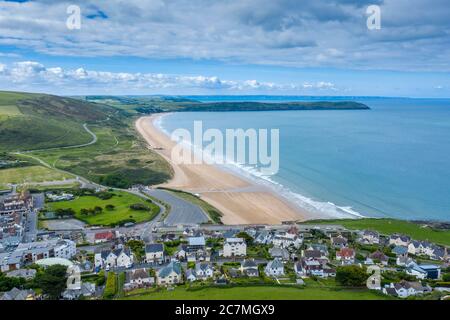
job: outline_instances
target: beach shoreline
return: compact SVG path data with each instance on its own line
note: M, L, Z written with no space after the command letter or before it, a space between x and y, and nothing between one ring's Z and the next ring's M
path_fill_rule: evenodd
M170 163L174 171L173 178L168 182L159 186L187 191L192 193L199 194L202 199L215 207L223 213L222 220L224 224L234 225L239 224L278 224L288 221L301 221L326 218L328 216L310 212L297 206L268 188L249 180L244 177L214 165L204 164L176 164L171 159L171 151L176 143L154 123L167 114L158 114L139 118L135 124L137 130L146 141L151 149L159 154Z

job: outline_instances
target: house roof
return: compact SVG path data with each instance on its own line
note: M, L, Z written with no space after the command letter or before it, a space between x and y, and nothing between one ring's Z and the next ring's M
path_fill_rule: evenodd
M205 238L203 237L189 237L188 240L189 245L192 246L205 246Z
M145 247L145 252L148 253L164 252L164 248L163 244L157 243L153 243L151 244L147 244Z
M105 231L107 232L100 232L95 234L95 238L96 240L109 239L113 239L114 237L114 233L110 231Z
M226 238L226 242L229 243L240 243L244 242L244 239L242 238Z
M407 253L408 251L408 249L406 247L402 246L397 246L392 249L392 252L397 255L402 255Z
M336 255L338 255L342 257L353 257L355 255L355 251L351 248L343 248L336 252Z
M369 256L371 259L375 259L383 261L387 261L388 259L388 257L382 252L378 250L376 251L369 255Z
M279 259L275 259L271 261L267 264L267 266L268 268L273 269L277 269L284 268L284 266L281 260Z
M164 278L166 277L173 272L174 272L178 275L181 275L181 264L177 262L172 261L166 266L159 270L158 275L159 277Z
M241 264L243 268L253 268L257 267L257 263L253 260L255 259L244 259L244 260Z

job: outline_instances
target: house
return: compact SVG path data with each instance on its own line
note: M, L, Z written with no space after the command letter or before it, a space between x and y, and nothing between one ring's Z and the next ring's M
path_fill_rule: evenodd
M187 281L192 282L197 281L198 278L197 277L196 273L194 269L188 269L187 271L186 269L185 276Z
M246 249L247 247L244 239L242 238L227 238L224 243L223 247L223 251L222 255L225 257L245 256L246 254Z
M270 244L272 240L272 235L269 231L265 230L260 231L262 232L257 233L255 238L254 242L258 244Z
M104 250L101 252L95 254L94 258L95 268L99 268L123 267L128 268L132 266L134 260L133 255L128 248L124 248L120 249L108 250Z
M19 270L14 270L7 273L6 272L6 277L21 278L23 278L29 280L33 279L36 275L36 270L34 269L17 269Z
M265 268L265 273L269 276L273 276L275 277L284 275L284 266L283 262L279 259L275 259L271 261L270 261Z
M147 244L145 247L145 261L148 263L158 263L160 264L164 262L164 248L163 244L157 243L153 243L151 244Z
M273 246L275 247L270 248L269 250L269 254L274 258L278 258L284 261L288 261L290 256L288 250L284 248Z
M20 268L22 264L22 252L18 252L15 251L11 252L0 253L0 271L2 272L6 272L14 270L21 269Z
M341 235L340 235L336 237L331 237L331 243L333 247L338 248L342 248L346 246L347 246L348 241L347 238L346 238Z
M241 266L240 268L241 272L249 277L258 277L259 275L258 266L254 259L245 259L241 262Z
M100 232L95 234L94 237L94 242L97 243L102 243L114 240L115 238L115 234L111 231L106 231L104 232Z
M365 244L380 244L380 237L378 232L370 230L364 230L361 235L360 242L364 243Z
M409 265L413 263L415 263L415 261L411 258L406 255L398 255L396 259L396 265L404 267Z
M388 263L389 258L382 252L378 250L369 255L367 258L365 263L368 264L372 264L379 263L383 265L387 265ZM372 263L367 263L370 262Z
M182 283L182 274L181 263L172 261L166 266L160 269L157 273L157 284L160 285L168 285Z
M142 269L138 269L127 271L126 274L126 278L124 286L125 291L126 290L131 290L137 288L149 287L155 283L154 277L150 276L149 270L145 268L140 268Z
M355 263L355 251L354 249L345 247L346 248L341 248L340 250L336 252L336 259L337 261L341 261L341 263L346 265Z
M204 237L202 236L198 237L189 237L188 240L188 244L186 248L187 250L187 252L195 252L198 250L205 250L205 248L206 242Z
M408 247L409 243L410 243L411 239L409 236L403 235L394 234L389 237L389 245L393 245L398 246Z
M389 294L397 296L401 298L406 298L410 296L420 295L431 291L431 288L427 286L423 286L420 282L409 282L404 280L398 283L392 283L383 288L383 294Z
M195 273L197 278L200 279L207 279L213 277L214 271L213 267L208 263L204 263L198 262L195 266Z
M315 260L328 261L328 259L324 253L323 251L314 249L312 248L308 248L302 252L302 257L304 257L306 259Z
M5 292L1 297L0 295L0 300L35 300L35 292L32 290L20 290L16 288L14 288L7 292Z
M398 256L401 255L407 255L408 253L408 248L405 246L396 246L392 249L392 253Z
M96 285L93 283L88 282L85 282L81 283L80 287L76 289L66 289L62 294L62 298L68 300L73 300L77 299L81 296L86 297L91 297L95 295L96 293Z
M303 241L303 239L295 234L287 232L280 232L275 234L272 240L272 242L275 246L283 248L293 247L298 249L301 245Z
M21 243L16 247L15 252L22 255L22 259L24 263L33 263L38 260L55 257L58 258L71 259L76 253L76 245L73 241L65 239L61 239L57 238L59 239L54 239L43 241L25 243Z

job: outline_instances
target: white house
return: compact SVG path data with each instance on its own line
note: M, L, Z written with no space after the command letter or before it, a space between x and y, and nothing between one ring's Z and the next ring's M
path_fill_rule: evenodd
M380 242L380 237L378 232L370 230L365 230L361 235L361 242L367 244L379 244Z
M95 253L94 259L95 267L98 268L123 267L129 268L128 267L132 266L133 262L133 256L129 249L116 249L114 250L105 250L99 253Z
M223 255L225 257L244 256L246 255L246 249L247 247L245 242L243 238L227 238L224 243L222 256Z
M153 285L155 281L153 276L151 277L148 270L144 268L140 268L142 269L137 269L129 271L126 272L126 281L125 279L124 289L129 290L137 288L147 287Z
M157 243L153 243L155 244L147 244L145 247L145 259L147 263L162 263L164 260L164 248L163 244Z
M407 247L409 244L411 240L409 236L394 234L395 235L391 235L389 239L389 245L402 246Z
M392 283L384 288L383 289L383 293L388 294L394 294L401 298L406 298L410 296L414 296L428 292L432 290L427 286L427 287L422 286L422 284L418 282L412 282L402 281L399 283Z
M270 261L265 268L265 273L269 276L283 276L284 274L284 266L283 262L279 259L275 259L271 261Z
M355 261L355 252L353 249L345 247L336 252L336 259L337 261L341 261L342 264L353 264Z
M276 233L272 240L272 242L275 246L283 248L287 248L291 246L292 246L298 249L301 245L303 241L303 239L295 234L293 234L286 232L279 232L281 233Z
M202 263L200 262L195 264L195 270L197 278L204 279L210 278L213 277L214 271L213 267L208 263Z
M265 230L263 230L257 234L255 239L255 243L262 244L267 244L271 243L272 239L272 235L269 231Z
M178 262L171 261L167 266L165 266L158 271L157 276L157 284L160 285L166 285L177 284L182 282L182 273L181 264Z

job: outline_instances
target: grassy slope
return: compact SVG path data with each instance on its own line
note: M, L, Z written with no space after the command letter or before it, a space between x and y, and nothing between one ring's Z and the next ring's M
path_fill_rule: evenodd
M18 184L25 183L40 182L62 180L73 178L73 176L66 174L40 166L28 166L30 167L13 168L0 170L0 184L13 183Z
M4 115L0 118L0 151L9 151L37 149L82 144L90 141L91 137L83 128L82 124L86 122L90 123L102 120L114 114L115 110L109 106L103 105L96 105L78 100L48 95L11 92L0 92L0 115Z
M71 201L53 202L48 204L49 210L55 210L61 208L71 208L75 210L77 218L91 225L109 225L127 219L132 219L137 223L152 220L159 212L159 207L156 205L148 202L137 196L124 192L114 191L115 196L105 201L94 196L85 196L79 197ZM87 209L96 207L94 206L99 206L103 208L103 212L101 214L90 216L81 215L79 211L83 208ZM151 211L130 210L130 205L138 203L143 204L151 208ZM110 204L115 206L115 209L111 211L106 210L105 206Z
M450 231L436 230L423 225L401 220L391 219L372 219L368 218L366 219L318 220L313 220L304 223L315 224L338 224L350 229L356 229L361 230L368 229L375 230L383 234L387 235L395 233L399 233L411 236L413 239L420 240L428 240L435 243L450 246Z
M154 152L145 148L146 145L134 130L132 119L128 118L124 111L104 104L95 104L80 100L40 94L32 94L0 91L0 151L18 151L42 149L83 144L91 141L92 137L82 127L83 123L87 123L89 127L98 137L98 142L92 145L80 148L36 151L29 154L36 156L52 166L83 176L95 182L117 187L125 188L137 183L148 184L156 184L161 183L169 179L172 173L171 167L158 155Z
M386 297L367 290L334 290L318 288L306 288L302 289L291 287L258 286L252 287L213 288L207 288L199 290L190 291L183 287L179 287L172 291L163 290L156 292L150 289L148 293L134 296L130 296L124 299L138 300L222 300L281 300L366 300L389 299Z

